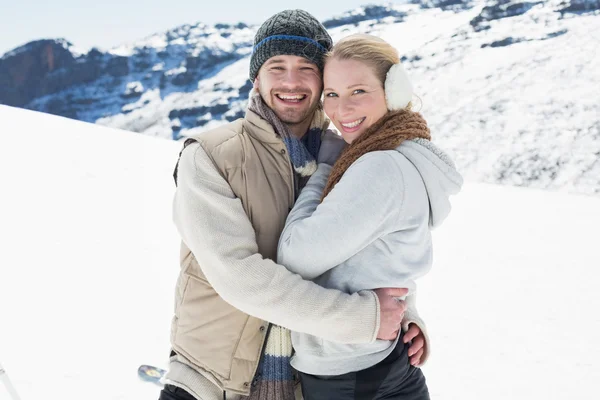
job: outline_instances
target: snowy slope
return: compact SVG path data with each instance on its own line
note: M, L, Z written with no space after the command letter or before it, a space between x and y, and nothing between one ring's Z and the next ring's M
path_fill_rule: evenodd
M180 147L178 143L0 105L0 181L4 187L0 208L0 231L4 245L0 254L0 359L23 400L46 399L157 399L158 387L138 381L135 370L140 362L165 366L169 348L168 342L173 290L178 268L178 237L170 219L173 185L171 172ZM419 283L419 308L429 327L433 349L432 357L425 369L433 400L552 399L595 399L600 391L599 372L600 347L597 338L600 325L598 289L600 257L596 247L600 213L600 198L472 183L453 199L454 210L446 223L434 233L435 261L431 273ZM0 385L0 400L9 399ZM3 134L23 130L27 135Z
M172 307L171 297L178 268L178 240L170 219L170 203L174 187L171 172L179 150L177 143L39 113L0 106L0 181L3 187L0 203L0 229L3 245L0 254L0 359L23 399L139 399L157 397L154 388L138 385L136 371L138 364L146 360L161 362L168 356L168 332ZM6 135L16 131L27 132L23 135ZM0 400L6 398L0 383Z

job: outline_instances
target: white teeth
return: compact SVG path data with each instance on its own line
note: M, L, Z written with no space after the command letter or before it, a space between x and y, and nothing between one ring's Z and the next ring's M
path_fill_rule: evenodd
M364 118L362 118L360 119L350 123L344 124L342 122L342 126L346 127L347 128L353 128L357 126L361 123L363 122Z
M300 100L306 97L305 95L292 95L294 96L288 95L278 95L278 97L284 100Z

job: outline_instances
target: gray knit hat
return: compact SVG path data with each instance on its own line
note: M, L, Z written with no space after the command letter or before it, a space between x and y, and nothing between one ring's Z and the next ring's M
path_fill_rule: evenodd
M254 39L254 44L250 64L250 81L254 81L262 64L272 57L278 55L294 55L303 57L315 63L322 72L324 64L324 56L332 47L332 40L325 28L317 19L307 12L299 9L295 10L285 10L274 15L264 22L258 30Z

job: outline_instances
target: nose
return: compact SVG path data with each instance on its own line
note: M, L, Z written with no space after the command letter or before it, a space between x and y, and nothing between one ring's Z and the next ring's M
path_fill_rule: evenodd
M291 68L290 69L286 71L286 72L282 78L282 84L286 86L288 88L296 88L300 86L301 86L301 81L299 73L295 69Z
M354 108L354 103L350 100L342 98L338 101L338 108L337 112L340 119L342 119L346 117L351 115L354 111L355 107Z

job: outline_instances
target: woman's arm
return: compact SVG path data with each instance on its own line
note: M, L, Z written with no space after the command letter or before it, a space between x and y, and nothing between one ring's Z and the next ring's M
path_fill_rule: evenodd
M391 155L385 152L373 152L363 156L350 167L339 182L320 204L320 200L332 166L321 164L302 191L293 209L289 215L279 243L278 254L278 262L307 279L313 279L348 259L382 236L398 228L398 219L402 208L404 185L401 172Z

